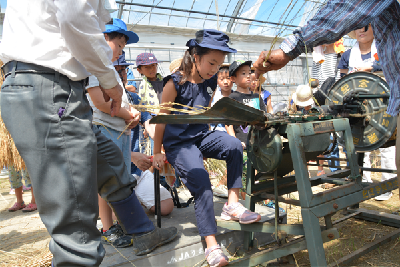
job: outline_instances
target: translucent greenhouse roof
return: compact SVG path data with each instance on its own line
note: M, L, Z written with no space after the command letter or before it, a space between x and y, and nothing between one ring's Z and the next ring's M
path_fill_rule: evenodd
M297 27L312 17L321 7L327 1L309 0L124 0L115 1L118 7L117 12L112 13L112 16L121 18L130 25L143 25L164 26L199 29L204 28L213 28L223 31L241 34L277 36L285 36L289 34Z

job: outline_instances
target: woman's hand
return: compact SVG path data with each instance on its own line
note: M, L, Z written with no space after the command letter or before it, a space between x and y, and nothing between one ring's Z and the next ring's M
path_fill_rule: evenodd
M153 155L153 164L154 168L159 169L157 170L161 170L165 163L167 159L166 160L166 155L161 153L160 153Z

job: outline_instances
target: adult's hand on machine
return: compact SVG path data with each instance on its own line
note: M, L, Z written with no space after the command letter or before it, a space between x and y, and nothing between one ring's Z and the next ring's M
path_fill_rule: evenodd
M121 106L122 101L123 89L120 85L119 82L115 87L108 89L103 89L100 85L101 90L102 90L104 98L106 102L110 101L110 99L112 99L111 108L111 116L113 117L117 114L119 113Z
M290 60L290 58L280 49L276 49L271 51L262 51L259 56L259 58L255 61L253 65L255 69L256 77L258 77L263 74L269 71L276 70L278 70L285 66ZM268 58L267 62L265 59ZM268 56L269 53L269 58Z
M151 160L151 156L147 156L147 155L137 152L131 152L131 160L140 170L145 171L149 169L152 165Z

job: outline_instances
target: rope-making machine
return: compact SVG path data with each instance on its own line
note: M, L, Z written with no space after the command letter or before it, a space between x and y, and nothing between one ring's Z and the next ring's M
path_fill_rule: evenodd
M198 115L159 115L152 119L150 123L223 123L229 125L252 125L248 137L247 149L248 159L246 197L246 207L254 211L256 203L265 199L275 199L275 223L258 223L243 225L236 222L217 220L218 225L228 229L245 231L244 249L249 252L243 257L229 264L233 266L252 266L289 255L301 250L308 249L311 266L327 266L323 243L339 238L339 233L335 225L349 218L354 217L374 221L400 228L400 217L393 215L369 212L365 210L357 209L359 203L398 188L397 178L374 184L363 183L361 178L363 152L372 151L387 144L395 139L396 119L386 113L389 96L389 88L386 82L378 76L367 72L356 72L348 75L336 82L326 94L326 105L315 107L306 115L299 113L282 113L271 115L247 106L228 98L222 98L210 109ZM346 161L349 167L332 173L310 178L307 166L309 161L317 159L320 155L329 153L332 146L339 139L346 149L346 159L336 158L323 158L335 161ZM279 224L279 202L300 206L303 224ZM254 252L249 251L253 246L254 232L274 233L278 244L275 248ZM344 264L366 253L379 245L400 236L399 229L355 254L351 254L339 260L335 264ZM313 194L312 187L324 183L336 184L334 188ZM348 215L338 221L332 221L332 216L342 210L348 210ZM298 191L299 201L281 196ZM289 242L285 241L285 234L304 236ZM367 169L373 171L396 173L396 170ZM324 225L320 225L319 218L324 218Z

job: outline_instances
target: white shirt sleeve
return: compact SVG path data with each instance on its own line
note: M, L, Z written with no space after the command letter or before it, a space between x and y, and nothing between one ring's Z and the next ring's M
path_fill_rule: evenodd
M57 9L56 16L59 23L61 35L65 42L67 47L75 58L86 68L86 70L98 78L100 85L105 89L109 89L115 86L119 83L120 79L111 61L112 57L112 51L106 41L102 32L104 29L104 24L99 16L104 15L98 13L102 8L102 1L96 0L55 0L54 3Z

